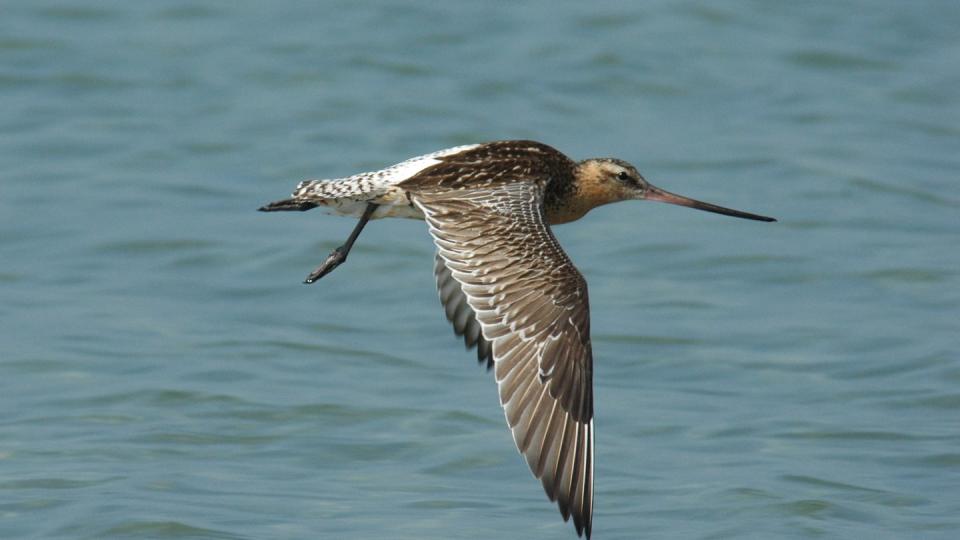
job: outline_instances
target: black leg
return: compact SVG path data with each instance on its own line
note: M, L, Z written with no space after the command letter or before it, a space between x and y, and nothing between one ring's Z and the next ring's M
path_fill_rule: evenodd
M333 250L323 262L323 263L308 275L304 282L306 284L311 284L323 277L332 271L345 261L355 241L372 215L379 205L372 203L368 203L366 209L345 243L341 246Z

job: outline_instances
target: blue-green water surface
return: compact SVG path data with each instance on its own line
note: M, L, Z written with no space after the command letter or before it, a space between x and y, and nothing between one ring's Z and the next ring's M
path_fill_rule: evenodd
M591 286L597 430L595 538L784 538L960 538L960 3L947 1L705 2L167 2L17 0L0 3L0 539L574 538L517 453L497 401L495 382L453 336L438 304L432 278L432 245L420 221L378 221L367 228L346 265L312 287L299 282L351 229L354 221L319 213L261 214L258 205L284 197L302 178L343 176L460 143L532 137L578 158L612 155L634 162L650 181L672 191L781 219L768 225L639 201L605 207L555 231Z

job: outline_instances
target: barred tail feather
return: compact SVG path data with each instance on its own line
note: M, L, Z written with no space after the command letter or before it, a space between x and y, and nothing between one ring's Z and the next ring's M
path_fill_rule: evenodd
M368 178L363 175L357 175L353 177L328 180L307 180L300 182L292 193L292 197L297 199L315 200L319 199L326 200L368 198L381 194L387 186L380 186L375 184Z
M272 202L257 209L264 212L283 211L306 211L318 206L317 203L300 199L292 198Z

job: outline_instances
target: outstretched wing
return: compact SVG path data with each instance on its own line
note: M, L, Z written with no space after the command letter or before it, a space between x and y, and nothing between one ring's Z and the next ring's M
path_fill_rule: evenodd
M578 533L590 536L593 502L593 444L592 351L589 333L589 313L586 282L556 241L544 218L542 180L492 182L479 188L420 190L412 195L414 202L423 212L445 267L437 272L441 295L454 302L445 304L456 329L470 344L472 328L466 313L457 302L457 293L443 277L449 275L457 284L483 334L477 338L488 343L493 358L501 403L517 446L535 476L540 479L549 498L556 501L565 520L572 516Z

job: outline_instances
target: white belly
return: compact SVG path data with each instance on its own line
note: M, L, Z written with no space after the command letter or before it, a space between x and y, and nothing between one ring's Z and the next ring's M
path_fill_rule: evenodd
M379 206L370 219L391 218L399 218L424 219L423 213L415 206L411 204L404 190L394 188L389 190L381 196L374 199L358 199L346 198L322 201L319 206L326 209L330 213L337 215L356 217L361 217L368 203L378 204Z

